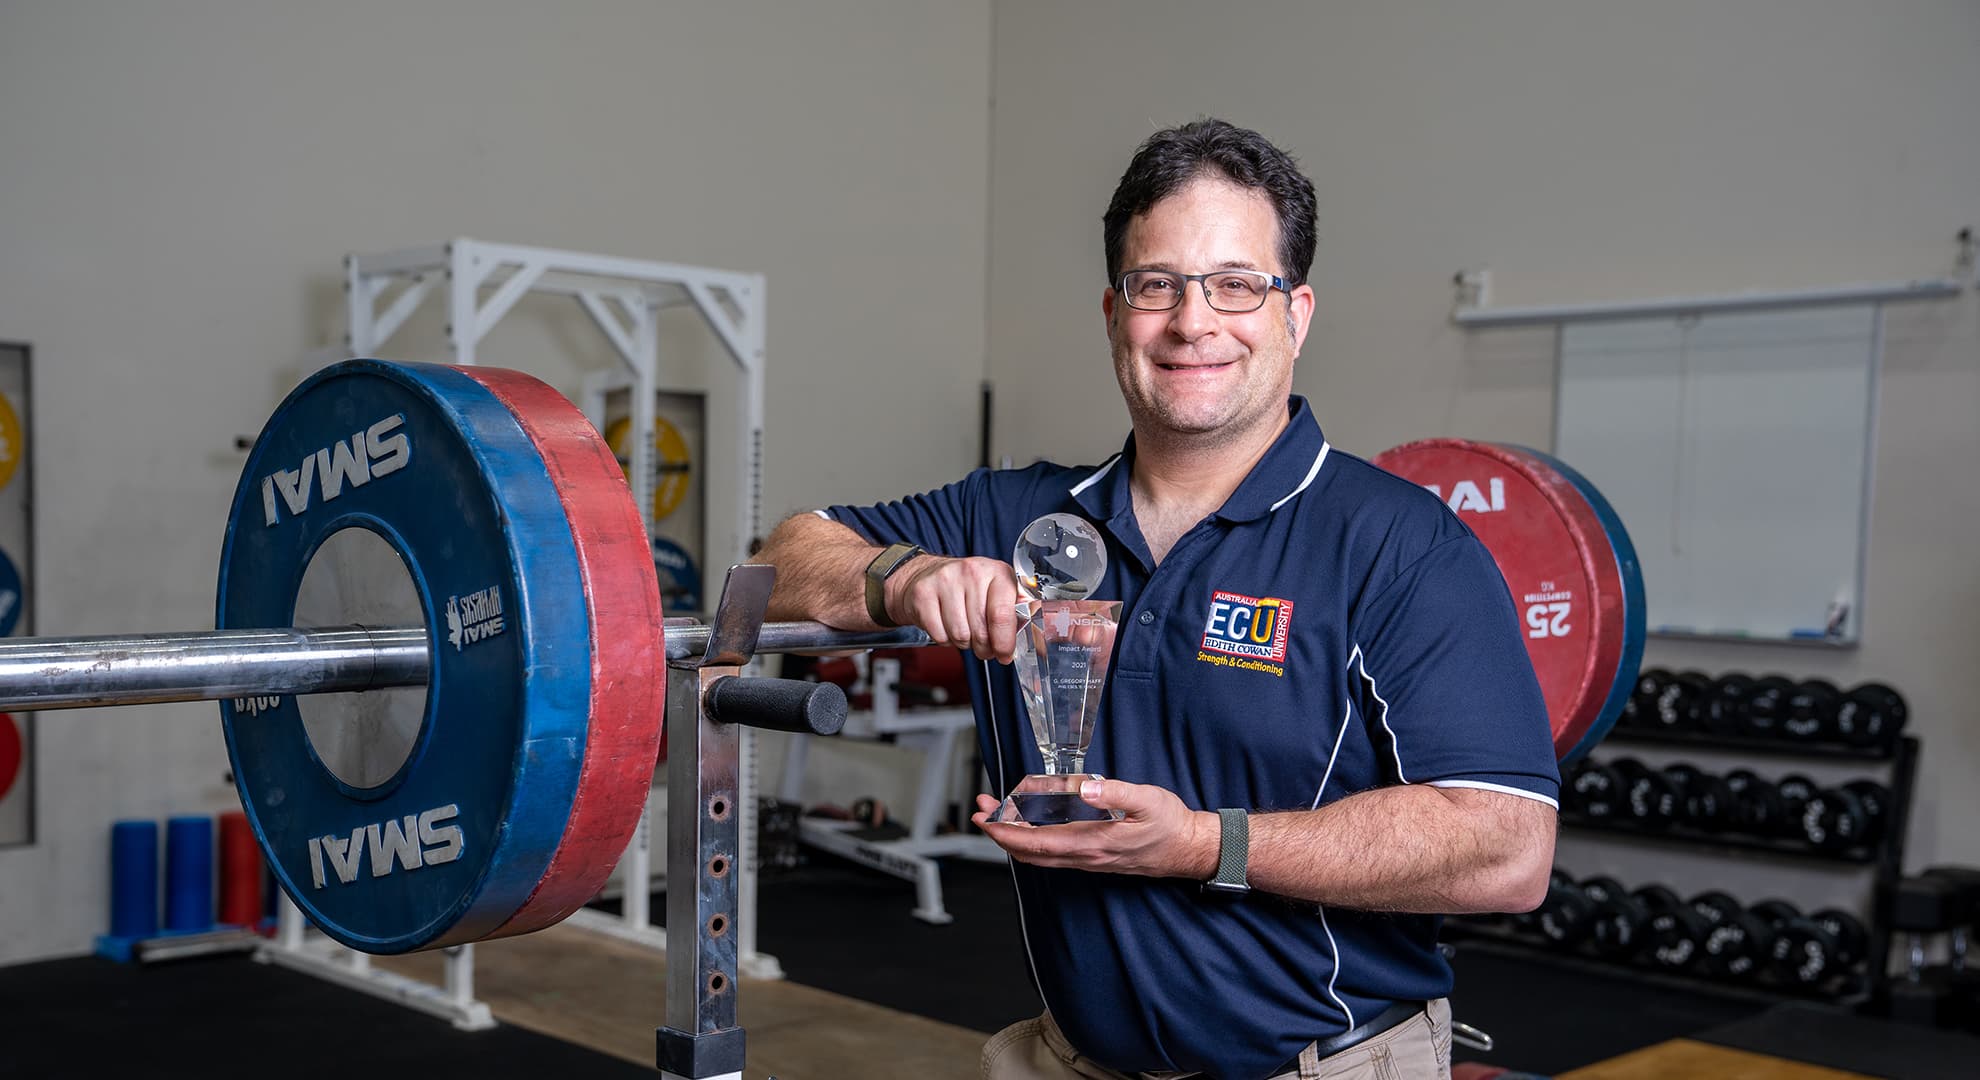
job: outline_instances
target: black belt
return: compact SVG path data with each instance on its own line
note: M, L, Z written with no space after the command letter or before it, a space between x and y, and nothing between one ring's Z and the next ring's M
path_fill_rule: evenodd
M1396 1002L1371 1019L1349 1030L1315 1043L1318 1057L1324 1059L1344 1051L1394 1028L1424 1012L1427 1006L1424 1001ZM1296 1057L1270 1075L1276 1076L1288 1072L1297 1073L1299 1062Z

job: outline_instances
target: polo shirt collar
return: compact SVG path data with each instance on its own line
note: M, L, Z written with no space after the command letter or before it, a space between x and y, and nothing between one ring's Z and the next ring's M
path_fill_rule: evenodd
M1225 521L1242 522L1262 518L1308 488L1318 478L1331 449L1306 398L1294 394L1288 399L1289 424L1216 514ZM1121 452L1095 469L1077 476L1069 491L1076 502L1096 520L1113 523L1122 518L1132 523L1131 473L1136 451L1134 437L1130 432Z

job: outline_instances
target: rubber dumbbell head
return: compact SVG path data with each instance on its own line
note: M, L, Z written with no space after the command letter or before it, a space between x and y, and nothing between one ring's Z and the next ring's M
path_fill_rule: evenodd
M1580 885L1591 906L1590 934L1597 952L1606 957L1620 960L1630 958L1641 948L1650 917L1648 909L1613 878L1597 876L1584 880Z
M1668 971L1689 971L1696 966L1702 953L1703 942L1711 924L1689 904L1681 900L1672 890L1659 884L1637 889L1634 895L1648 910L1650 917L1645 937L1644 956L1652 965Z
M1878 747L1891 745L1902 730L1908 715L1908 708L1904 698L1889 686L1879 683L1864 683L1853 688L1838 704L1836 719L1837 734L1843 741L1859 747Z

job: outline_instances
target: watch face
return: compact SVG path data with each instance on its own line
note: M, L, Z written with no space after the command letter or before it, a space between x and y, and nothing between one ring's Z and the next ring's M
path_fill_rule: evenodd
M1205 890L1230 895L1244 895L1249 893L1250 888L1247 884L1223 882L1212 880L1204 884Z

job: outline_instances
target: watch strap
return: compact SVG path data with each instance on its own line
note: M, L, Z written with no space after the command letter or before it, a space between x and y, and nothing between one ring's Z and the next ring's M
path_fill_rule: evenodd
M884 582L910 559L926 552L920 546L909 543L896 543L887 547L868 564L864 574L864 597L868 615L875 624L884 628L892 628L899 625L889 617L885 605Z
M1220 844L1216 875L1205 885L1215 891L1238 894L1248 893L1250 889L1246 876L1248 857L1248 813L1241 809L1222 808L1217 811L1220 821Z

